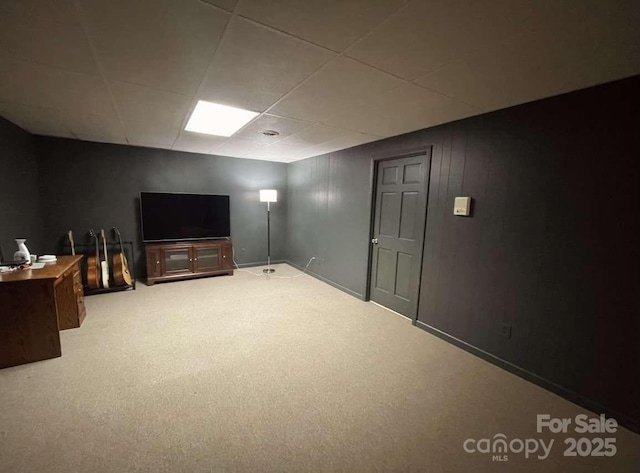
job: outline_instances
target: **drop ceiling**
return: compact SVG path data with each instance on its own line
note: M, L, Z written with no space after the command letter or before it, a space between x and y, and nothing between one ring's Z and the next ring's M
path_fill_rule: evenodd
M264 160L290 162L640 73L640 1L545 0L322 0L0 0L0 115L35 134ZM183 130L197 100L206 100L261 113L231 138L215 137ZM278 130L279 136L266 137L264 130Z

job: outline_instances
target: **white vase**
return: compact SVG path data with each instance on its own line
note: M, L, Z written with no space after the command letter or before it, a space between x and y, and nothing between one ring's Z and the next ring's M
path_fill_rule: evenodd
M31 257L28 249L25 244L26 239L14 239L18 246L18 250L14 254L14 261L19 262L29 262Z

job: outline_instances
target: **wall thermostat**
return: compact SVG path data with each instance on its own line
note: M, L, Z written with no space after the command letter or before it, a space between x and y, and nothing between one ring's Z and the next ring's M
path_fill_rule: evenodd
M455 197L454 206L454 215L461 216L470 216L471 201L471 197Z

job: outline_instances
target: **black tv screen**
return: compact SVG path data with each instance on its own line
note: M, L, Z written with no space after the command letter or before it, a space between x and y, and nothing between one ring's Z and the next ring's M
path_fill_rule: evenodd
M228 195L212 195L175 193L141 192L140 200L141 204L142 233L144 242L208 239L226 237L230 237L230 211Z

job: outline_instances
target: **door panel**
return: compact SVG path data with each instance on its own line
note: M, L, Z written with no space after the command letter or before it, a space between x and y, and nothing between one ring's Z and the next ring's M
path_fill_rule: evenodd
M395 272L393 268L394 261L393 254L390 250L383 248L377 248L377 264L375 284L376 289L389 293L393 293L393 283L392 283Z
M161 249L162 255L161 264L162 262L162 274L165 275L188 273L192 272L191 267L192 263L191 246L176 246L171 248L165 248Z
M422 167L422 163L418 163L414 164L411 164L404 166L403 180L403 184L419 184L421 179L420 174Z
M231 243L223 243L222 246L223 257L222 266L223 269L233 269L233 249Z
M415 218L419 203L419 193L412 191L411 192L402 192L401 202L399 238L406 240L416 240L416 218Z
M382 180L383 184L387 185L388 184L396 184L397 182L397 172L398 170L397 166L391 166L384 168L382 171Z
M161 276L160 255L160 249L152 249L146 248L146 257L147 277L152 278Z
M208 245L194 246L194 272L204 272L221 269L221 244L216 244L214 245Z
M430 169L431 153L430 150L403 157L377 162L377 166L375 194L372 263L370 276L371 282L370 299L408 317L415 318L417 309L427 203L428 179Z
M398 227L397 220L399 218L397 210L398 208L399 195L394 192L381 192L381 198L379 218L379 234L387 236L397 236L396 232Z
M410 282L411 269L414 259L412 255L406 253L398 252L397 258L396 271L395 295L407 301L410 301L411 295L411 280Z

